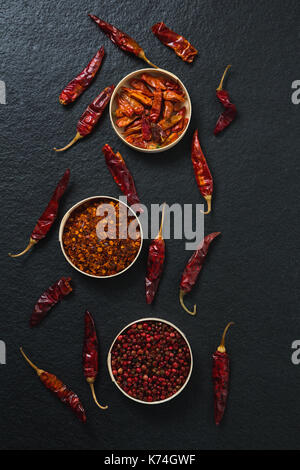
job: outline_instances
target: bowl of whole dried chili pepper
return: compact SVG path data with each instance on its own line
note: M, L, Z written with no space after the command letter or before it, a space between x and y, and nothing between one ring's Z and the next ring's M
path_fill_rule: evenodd
M133 149L147 153L158 153L169 149L178 143L183 137L189 125L192 110L190 97L185 87L176 75L162 69L145 68L131 73L122 79L116 87L112 95L109 109L112 126L119 138Z
M123 394L134 401L145 404L160 404L175 398L186 386L191 376L193 365L193 358L190 345L182 331L173 324L163 319L149 317L131 323L121 330L114 340L110 348L107 359L108 369L112 380Z
M134 211L123 202L115 198L106 196L93 196L78 202L66 213L61 222L59 233L59 239L62 251L67 261L78 271L88 276L96 278L109 278L120 274L128 270L136 261L141 251L143 240L143 234L140 222Z

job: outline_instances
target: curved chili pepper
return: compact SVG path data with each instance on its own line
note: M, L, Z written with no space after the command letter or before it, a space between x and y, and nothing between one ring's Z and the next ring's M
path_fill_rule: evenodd
M45 291L40 297L36 303L33 310L30 320L30 326L33 327L38 325L45 317L51 308L64 298L68 294L73 290L70 284L71 277L62 277Z
M45 210L37 222L35 227L31 233L29 242L26 248L21 252L17 254L13 254L9 253L9 256L15 258L21 256L30 250L32 246L38 243L42 239L46 236L53 224L57 216L59 205L60 200L66 190L69 182L70 175L70 171L71 170L67 169L58 184Z
M101 47L96 54L82 71L81 73L68 83L68 85L64 88L59 97L60 104L67 105L73 102L86 90L93 80L102 63L105 52L103 47Z
M172 132L179 132L183 130L185 123L185 121L186 107L183 106L176 114L182 116L182 119L176 124L172 128Z
M232 65L228 65L225 70L221 79L219 86L216 90L217 97L225 109L220 115L216 124L214 131L214 135L218 134L231 124L231 122L235 120L237 113L236 104L231 103L228 91L223 90L223 83L228 70Z
M215 424L219 425L223 417L225 410L228 396L229 386L229 375L230 371L229 362L229 357L226 351L225 346L225 338L227 331L231 325L234 325L234 321L227 324L227 325L223 333L221 342L215 353L213 355L213 364L212 375L214 390L214 414Z
M160 22L152 26L152 31L157 38L165 45L173 49L176 54L185 62L192 63L195 57L198 53L197 49L190 44L184 37L176 33L167 27L164 22Z
M200 144L198 134L198 130L195 130L193 137L192 143L191 156L193 166L196 180L199 190L207 202L207 211L203 212L205 214L211 213L211 204L213 189L213 179L208 166Z
M179 122L183 120L183 116L178 113L174 115L173 115L168 119L164 119L159 122L158 125L164 130L166 130L173 127L174 126Z
M188 313L192 315L196 315L196 305L195 303L193 311L189 311L184 304L183 299L184 295L190 292L194 286L198 278L199 274L202 269L211 243L221 232L213 232L205 237L197 250L196 250L188 261L182 275L180 285L180 303L184 310Z
M86 416L85 411L80 401L78 396L71 390L67 388L60 379L58 379L55 375L38 368L27 356L24 352L22 348L19 349L24 358L31 367L35 370L37 374L44 386L57 396L61 402L69 406L76 415L82 422L86 422Z
M64 147L59 149L54 148L55 151L60 152L65 150L71 147L75 142L89 134L90 134L101 117L105 109L109 102L114 89L114 85L105 88L94 100L87 108L80 118L77 125L77 132L75 136L71 142Z
M134 181L132 176L126 165L124 160L119 152L114 153L111 147L107 144L105 144L102 149L105 159L107 166L120 190L127 196L128 202L131 205L136 204L140 204L140 200L137 194ZM138 212L143 212L141 207Z
M94 20L97 24L108 37L111 41L121 49L125 51L133 54L138 57L142 59L154 68L159 68L151 62L149 60L146 56L144 51L139 44L128 35L115 27L94 15L90 14L89 13L89 17Z
M85 330L83 350L83 371L87 382L90 386L93 398L97 406L102 409L106 409L109 407L100 405L97 400L94 388L94 383L98 374L98 341L97 337L96 330L93 318L90 312L86 309L84 320Z
M161 225L157 237L150 243L148 255L147 268L147 274L145 278L145 282L146 300L147 304L151 304L153 301L157 291L164 266L165 254L165 243L162 234L163 224L164 220L165 202L163 206Z
M164 107L163 116L164 119L169 119L171 116L173 112L173 103L171 101L167 101L167 99L164 103Z

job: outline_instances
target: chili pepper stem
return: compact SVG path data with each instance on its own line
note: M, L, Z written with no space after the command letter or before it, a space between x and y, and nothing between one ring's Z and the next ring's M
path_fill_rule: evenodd
M57 152L59 152L64 151L69 148L76 142L83 137L78 131L77 133L70 143L68 144L64 147L59 149L55 148L53 149Z
M215 90L217 91L221 91L223 88L223 83L228 70L231 66L232 65L227 65L227 66L223 74L219 85L217 89Z
M193 311L188 310L183 301L183 296L184 298L185 292L181 289L180 288L180 293L179 297L180 299L180 303L182 307L185 311L191 315L196 315L196 307L197 307L195 303Z
M31 238L30 239L29 244L27 246L23 251L17 254L13 254L9 253L8 255L11 257L16 258L14 257L19 257L21 256L30 250L32 246L34 246L37 242L38 241Z
M234 322L229 322L225 328L222 337L221 342L218 348L217 347L217 351L222 352L220 353L224 353L226 352L225 343L225 337L228 330L231 325L234 325Z
M89 381L90 380L87 380L90 386L93 398L96 404L100 409L104 410L108 408L108 406L104 406L100 405L96 397L96 396L94 388L94 383Z
M142 59L150 65L155 68L157 69L160 67L158 67L151 62L146 56L144 51L143 50L139 53L138 57Z
M204 215L209 214L211 211L211 206L212 196L210 195L204 197L207 202L207 209L206 211L202 211L201 209L201 211Z
M162 239L162 237L163 239L162 234L164 219L165 207L166 203L164 201L162 212L162 216L159 232L157 237L158 239Z
M28 357L23 350L21 346L20 349L20 351L23 356L27 362L36 372L39 377L44 371L43 370L38 368Z

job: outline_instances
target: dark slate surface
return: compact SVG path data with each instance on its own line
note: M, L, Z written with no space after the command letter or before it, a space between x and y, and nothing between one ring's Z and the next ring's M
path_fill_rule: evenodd
M190 0L185 2L116 1L11 1L1 3L1 60L0 77L7 85L7 106L1 105L1 238L2 298L0 339L7 343L7 365L0 366L0 448L5 449L274 449L299 448L299 369L290 362L291 342L300 337L300 320L297 308L299 227L296 209L299 184L299 107L291 103L291 82L299 78L299 59L297 55L299 6L297 1L210 2ZM100 147L107 142L121 151L134 175L141 198L147 205L160 202L196 203L202 201L194 180L189 151L192 129L199 127L201 141L215 179L214 212L206 220L205 233L220 229L223 235L216 243L197 288L187 302L198 302L199 312L196 318L188 317L180 308L177 298L180 273L188 256L182 240L167 241L167 264L157 300L152 308L145 304L143 280L148 241L138 263L127 275L103 282L85 278L67 265L59 249L57 223L47 239L28 256L18 260L8 259L7 252L23 248L35 221L45 206L56 182L67 166L71 168L71 186L62 204L60 215L80 199L96 194L119 195L104 163ZM192 125L182 142L171 151L155 156L145 156L124 146L113 132L107 115L93 134L65 154L54 154L51 147L65 144L74 134L76 122L83 109L104 86L118 82L123 76L143 66L143 62L120 52L86 15L90 12L106 18L129 33L142 44L153 62L177 74L189 89L193 105ZM176 323L187 335L193 348L195 365L190 384L181 396L164 406L148 407L132 403L120 394L111 382L106 368L105 357L113 337L126 323L147 315L160 316ZM221 331L229 319L236 322L229 335L228 345L232 359L231 390L227 413L220 430L214 427L211 375L211 355L218 343ZM95 387L100 400L110 405L109 411L101 413L94 405L81 371L83 312L88 307L95 317L101 343L100 379ZM55 373L78 392L87 409L88 423L84 426L44 388L21 358L18 348L21 344L40 366ZM32 306L40 293L61 275L73 275L74 294L56 308L40 328L30 331L28 320ZM58 104L58 94L69 79L79 72L100 45L104 45L107 53L102 70L92 85L73 107L66 109ZM220 109L214 91L224 67L229 62L233 64L227 85L239 111L239 120L217 140L211 133ZM185 64L150 33L149 28L160 19L186 36L200 51L193 66Z

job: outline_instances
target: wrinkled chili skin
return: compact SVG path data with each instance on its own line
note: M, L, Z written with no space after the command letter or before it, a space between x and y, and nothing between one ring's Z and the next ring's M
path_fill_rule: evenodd
M204 197L207 196L212 195L213 191L213 179L208 166L199 141L198 130L195 130L192 141L191 156L193 166L196 180L200 192Z
M103 47L101 47L96 54L82 71L82 72L73 79L68 84L61 93L59 97L60 104L67 105L73 102L86 90L93 80L102 63L105 52Z
M112 149L108 144L105 144L101 151L104 153L106 163L116 183L124 194L127 196L128 202L131 205L136 204L140 204L140 200L137 194L134 181L132 176L125 163L121 155L118 153L115 154Z
M30 326L33 327L38 325L45 317L51 308L55 305L73 290L72 289L70 283L71 277L65 278L63 277L54 284L47 289L40 297L36 303L33 310L30 320Z
M223 417L226 406L227 399L228 395L229 385L229 375L230 371L229 362L229 355L225 352L216 351L213 355L213 364L212 375L214 390L214 416L216 425L219 425Z
M68 168L59 182L54 192L48 205L43 213L37 222L31 234L31 238L36 241L43 239L47 234L52 226L57 216L59 204L61 198L65 192L69 182L70 176L70 171Z
M127 52L132 53L138 57L142 50L141 46L134 40L130 36L118 29L114 26L108 23L94 15L90 14L89 13L89 17L94 20L104 33L108 36L111 41L121 49Z
M214 131L214 135L217 135L230 125L235 119L237 114L237 110L235 104L231 103L230 99L229 94L227 91L222 89L223 90L217 90L216 93L218 99L225 109L220 115L216 124Z
M87 379L89 383L93 383L97 377L98 371L98 341L94 321L92 316L88 310L86 310L84 320L85 331L84 335L83 356L83 369L85 378Z
M164 22L160 22L152 26L152 31L157 38L165 45L173 49L176 54L185 62L192 63L194 59L198 52L184 37L176 33L167 27Z
M109 102L114 89L114 85L105 88L94 100L88 107L82 115L77 125L77 132L83 137L91 133L97 123L102 115L105 109Z
M151 243L149 247L148 259L147 264L147 274L145 280L145 284L146 300L147 304L151 304L153 302L160 280L163 270L164 266L165 252L165 244L164 240L160 238L155 238Z
M48 372L42 371L39 377L43 384L47 388L57 396L61 402L69 406L76 415L82 422L86 422L86 416L85 411L78 397L72 390L68 389L66 385L53 374Z
M193 254L190 258L184 270L182 275L180 284L180 288L185 294L191 291L194 286L201 271L209 249L211 243L221 232L214 232L206 236L205 236L202 244Z
M162 94L161 90L157 90L153 92L153 101L152 106L150 112L150 120L155 123L158 121L161 112L162 100Z

